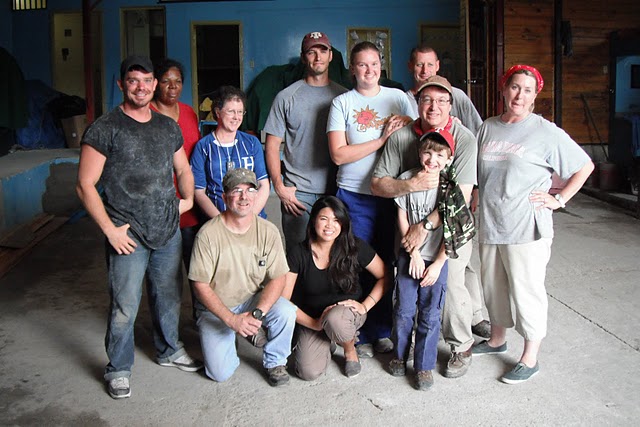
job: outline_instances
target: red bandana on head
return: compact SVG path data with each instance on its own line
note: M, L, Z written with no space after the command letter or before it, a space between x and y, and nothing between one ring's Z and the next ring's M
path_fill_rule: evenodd
M521 70L525 70L531 72L535 77L537 81L537 89L536 93L539 93L542 89L544 85L544 81L541 75L537 69L531 66L527 65L515 65L510 68L507 71L501 78L498 86L502 89L514 73Z

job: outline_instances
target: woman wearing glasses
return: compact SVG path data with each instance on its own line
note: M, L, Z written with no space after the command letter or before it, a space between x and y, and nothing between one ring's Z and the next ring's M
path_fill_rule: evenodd
M240 89L230 86L222 86L213 94L213 112L218 124L215 130L205 136L197 143L191 158L191 165L195 181L195 201L201 209L209 218L213 218L227 209L222 197L223 191L223 178L229 170L242 167L253 171L256 175L259 182L259 189L256 195L253 212L265 218L264 207L268 199L270 187L261 143L256 137L238 130L243 120L245 112L246 95Z

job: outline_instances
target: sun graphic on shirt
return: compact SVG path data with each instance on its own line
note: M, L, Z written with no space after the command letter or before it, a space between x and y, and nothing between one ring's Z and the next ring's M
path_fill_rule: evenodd
M354 113L353 117L357 126L358 131L364 132L368 129L377 127L380 121L378 114L375 110L369 108L368 104L364 109L360 109L360 112L354 109Z

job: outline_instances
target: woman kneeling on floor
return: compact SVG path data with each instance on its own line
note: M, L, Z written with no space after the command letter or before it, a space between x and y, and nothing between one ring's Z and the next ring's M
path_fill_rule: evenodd
M305 380L314 380L326 371L332 352L330 348L336 344L344 348L345 362L344 374L348 377L354 377L362 370L355 346L357 331L364 324L368 312L381 298L385 292L385 270L383 261L367 243L353 236L351 229L351 222L345 205L336 197L328 196L320 199L312 207L305 240L294 247L287 255L290 271L286 277L286 285L283 296L297 305L296 331L294 337L294 355L296 375ZM376 282L371 292L363 298L359 275L364 269L376 278Z

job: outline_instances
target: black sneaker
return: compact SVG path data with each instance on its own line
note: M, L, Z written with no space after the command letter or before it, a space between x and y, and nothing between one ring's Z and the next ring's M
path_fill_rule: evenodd
M129 378L125 377L119 377L113 379L108 382L108 392L110 396L114 399L129 398L131 395L131 391L129 382Z
M191 358L188 354L184 354L178 358L173 361L158 361L158 364L165 367L175 367L183 371L190 372L195 372L203 368L203 364L201 361Z
M471 329L472 333L483 338L489 339L491 336L491 324L488 320L483 320L477 324L472 326Z
M268 381L271 386L278 386L283 385L289 382L289 375L284 365L280 365L273 368L268 368L267 371Z

